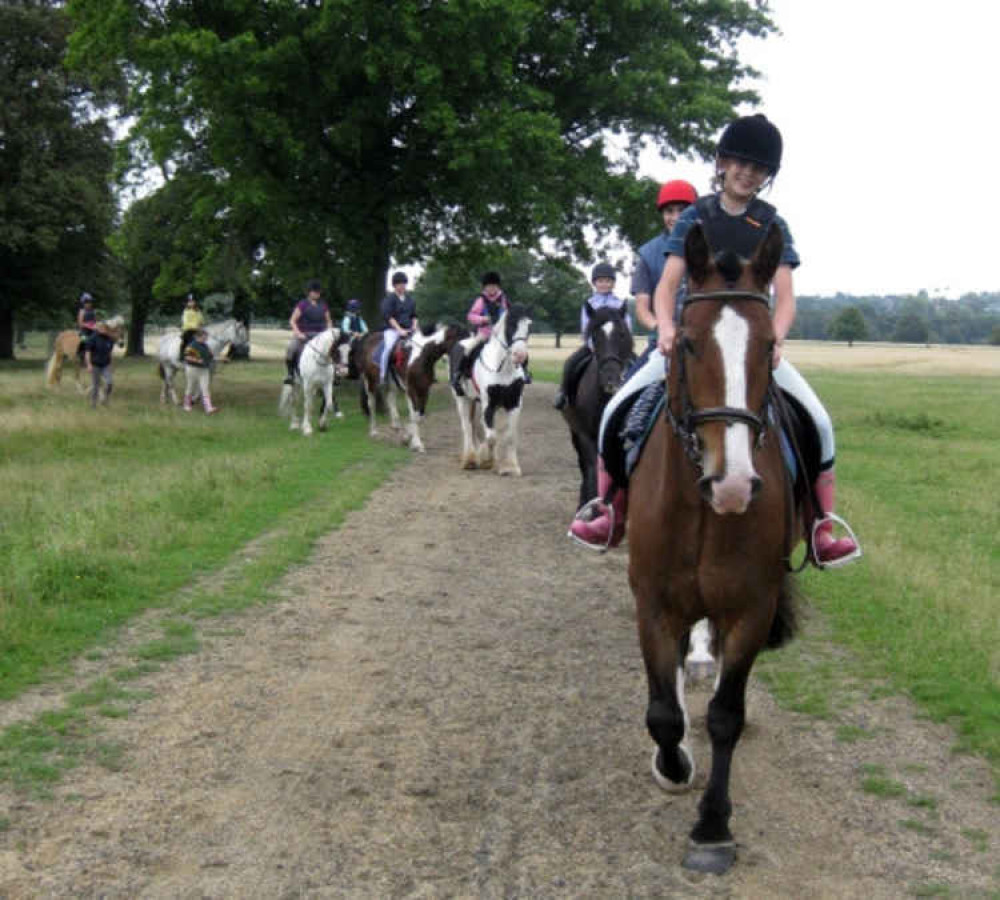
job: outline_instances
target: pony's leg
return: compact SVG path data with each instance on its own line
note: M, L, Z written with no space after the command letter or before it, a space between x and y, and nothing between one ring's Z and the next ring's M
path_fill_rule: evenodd
M318 425L320 431L325 432L328 428L328 421L332 411L333 402L332 393L332 382L328 381L323 384L323 406Z
M400 431L401 425L398 408L397 392L395 382L391 374L389 374L385 382L386 388L386 402L389 412L391 428L396 432Z
M682 623L665 615L656 602L645 603L639 602L639 639L646 670L649 694L646 717L647 728L656 745L652 761L653 776L659 786L669 792L687 791L693 781L695 772L693 757L685 741L688 728L688 716L684 699L684 682L682 645L685 631Z
M453 393L456 408L460 423L462 438L462 446L460 460L462 469L476 469L478 464L474 443L474 433L472 417L473 413L473 404L467 396L459 396Z
M302 413L301 428L303 436L309 436L314 432L311 424L312 402L314 395L314 389L309 385L303 383L301 387L302 397Z
M363 376L364 382L364 388L367 400L370 424L369 433L370 437L376 437L378 434L376 422L377 385L373 388L371 379L367 376Z
M485 399L481 404L481 409L479 420L483 433L483 438L479 448L479 463L481 468L488 469L493 468L496 459L497 435L495 424L496 408L488 404Z
M501 476L512 475L518 477L522 474L517 455L517 431L520 412L520 405L507 412L502 430L500 432L498 450L498 472Z
M729 824L732 809L729 790L732 756L745 724L746 712L745 702L747 681L757 653L766 641L774 608L767 604L759 604L749 611L728 630L722 642L722 662L716 689L707 711L707 729L712 743L712 766L708 784L699 804L699 819L691 832L691 846L682 864L687 868L719 874L728 870L735 858L733 839Z
M406 399L409 415L409 421L408 426L409 436L408 441L410 449L421 453L425 452L425 448L422 442L419 432L419 421L421 417L416 410L408 393L406 393Z
M715 670L715 660L711 652L712 636L711 626L707 619L700 619L692 628L690 640L690 648L685 661L685 668L687 676L693 680L703 680L711 677Z

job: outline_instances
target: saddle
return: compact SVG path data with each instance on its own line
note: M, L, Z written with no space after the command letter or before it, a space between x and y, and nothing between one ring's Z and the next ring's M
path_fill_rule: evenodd
M393 374L398 384L402 385L405 381L407 361L407 352L409 345L408 339L402 338L395 343L389 365L389 372ZM371 361L375 366L379 366L386 341L382 337L376 344L371 355Z

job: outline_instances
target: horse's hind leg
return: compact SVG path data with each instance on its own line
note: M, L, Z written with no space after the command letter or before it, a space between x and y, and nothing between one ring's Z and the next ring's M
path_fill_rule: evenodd
M682 864L687 868L720 874L728 870L735 858L733 839L729 824L732 809L729 788L732 757L745 723L746 713L745 697L748 678L756 655L766 640L773 608L755 609L736 622L725 635L722 645L722 662L717 687L707 711L707 727L712 747L712 767L708 784L699 804L699 820L690 833L692 844Z
M684 630L680 623L669 620L661 614L654 615L640 614L639 633L640 643L647 673L649 696L646 718L647 727L657 747L653 755L652 766L654 778L663 789L673 793L687 790L693 781L695 772L693 757L685 741L688 728L688 717L684 699L683 642Z
M700 619L693 627L691 632L690 649L685 661L685 668L687 676L693 680L704 680L712 676L715 671L715 660L712 653L712 628L707 619Z

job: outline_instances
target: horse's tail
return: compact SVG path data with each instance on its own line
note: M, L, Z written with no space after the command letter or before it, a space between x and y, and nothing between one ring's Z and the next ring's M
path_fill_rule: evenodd
M46 386L49 388L55 387L60 381L63 361L63 353L58 343L54 346L52 355L49 360L46 367Z
M279 404L279 415L286 417L290 416L292 410L292 406L294 389L293 385L284 384L280 395Z
M766 644L766 649L776 649L788 643L798 630L798 588L795 580L791 573L786 573L779 593L777 607Z

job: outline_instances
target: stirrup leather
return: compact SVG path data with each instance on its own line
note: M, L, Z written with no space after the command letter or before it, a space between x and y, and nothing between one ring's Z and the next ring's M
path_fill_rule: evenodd
M576 536L570 528L567 532L567 536L580 545L595 552L605 553L611 548L611 541L615 532L616 518L613 504L608 504L598 495L580 507L573 520L581 519L589 513L595 513L585 520L590 521L603 513L609 520L610 525L607 539L602 546L589 543Z
M810 535L810 548L815 566L820 569L837 568L851 563L862 557L863 554L858 540L852 529L844 519L831 512L817 519L813 524ZM819 560L816 545L816 536L820 527L827 522L832 522L841 527L855 544L855 550L841 558L833 561L823 562Z

